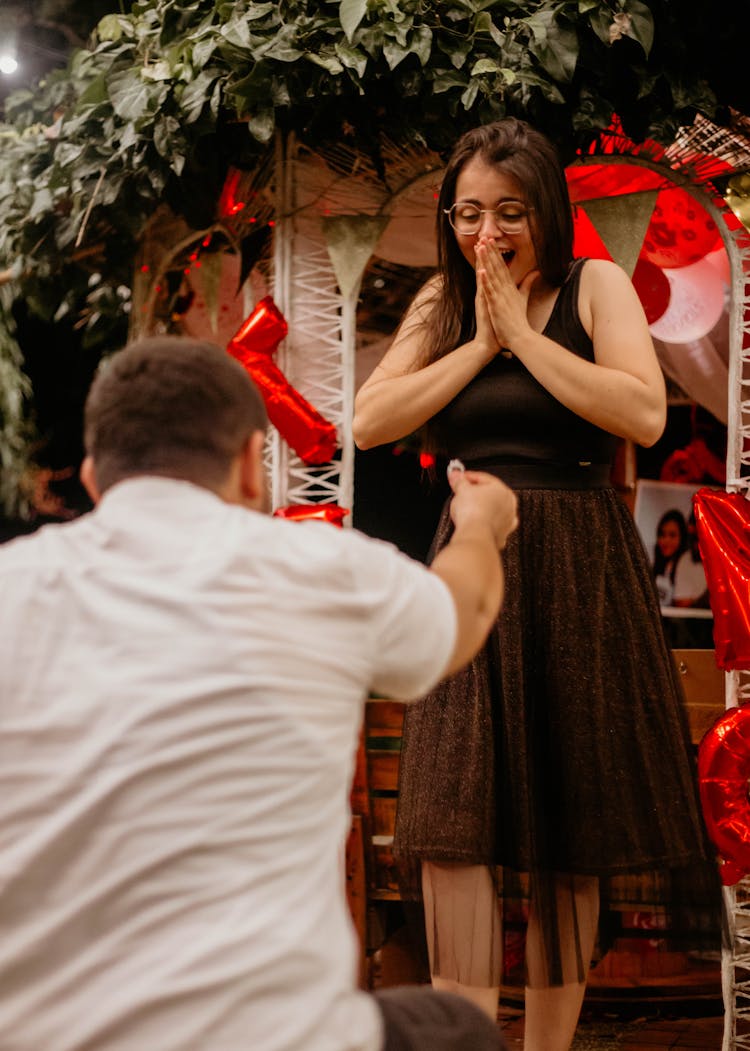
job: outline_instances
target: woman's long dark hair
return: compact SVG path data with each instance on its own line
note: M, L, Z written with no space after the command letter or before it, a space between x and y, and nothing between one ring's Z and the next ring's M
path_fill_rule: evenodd
M688 536L687 525L684 515L677 509L672 509L665 512L659 520L656 531L657 541L654 550L653 572L655 577L665 575L674 583L676 566L680 557L688 548ZM664 525L670 522L677 524L680 534L680 541L677 549L674 554L667 559L661 552L658 541L658 537Z
M437 220L438 257L442 286L438 289L427 320L428 331L422 365L428 364L473 337L475 330L474 300L476 293L476 279L474 270L462 255L445 212L455 201L455 189L459 175L468 162L477 156L516 179L523 190L526 203L531 211L531 233L541 274L549 286L558 287L564 282L573 254L573 217L564 171L555 148L548 139L525 122L514 118L507 118L466 132L457 142L446 169L438 201Z

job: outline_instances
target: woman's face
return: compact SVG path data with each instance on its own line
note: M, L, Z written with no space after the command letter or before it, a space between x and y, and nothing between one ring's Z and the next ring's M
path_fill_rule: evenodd
M673 521L668 521L663 523L658 532L657 541L662 556L667 559L671 558L677 551L680 545L681 539L681 533L678 524Z
M515 178L503 172L480 157L476 157L466 163L459 174L456 185L455 202L470 202L482 209L494 209L501 205L511 208L517 206L516 212L526 210L527 205L522 188ZM493 239L501 250L515 284L519 285L528 272L537 268L537 259L528 218L520 233L508 234L502 230L492 211L485 211L481 217L481 224L477 233L469 235L453 233L461 252L474 269L476 261L474 249L481 237Z

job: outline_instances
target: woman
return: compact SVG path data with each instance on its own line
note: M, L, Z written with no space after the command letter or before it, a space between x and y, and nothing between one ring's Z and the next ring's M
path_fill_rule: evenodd
M691 512L686 524L686 540L684 553L675 556L675 567L673 575L673 583L674 587L673 602L676 607L687 608L709 608L709 604L707 583L699 548L695 518L695 513Z
M708 864L678 687L661 631L651 570L631 518L607 480L618 435L650 446L665 424L665 390L641 305L626 274L610 261L572 260L572 216L564 175L552 144L523 122L508 118L462 136L447 166L438 205L439 274L416 295L390 349L356 396L354 438L362 449L398 439L426 425L432 446L472 468L494 472L518 490L520 527L507 547L505 610L485 649L470 666L406 712L395 850L405 866L411 862L421 874L433 985L469 996L495 1017L502 970L497 880L528 880L532 902L527 935L526 1048L531 1051L566 1051L574 1034L597 930L600 878L625 872ZM445 544L450 524L444 510L433 547Z
M686 521L682 512L677 509L670 509L661 516L657 525L654 553L653 571L661 606L669 606L673 604L675 584L675 572L680 557L686 552L688 541Z

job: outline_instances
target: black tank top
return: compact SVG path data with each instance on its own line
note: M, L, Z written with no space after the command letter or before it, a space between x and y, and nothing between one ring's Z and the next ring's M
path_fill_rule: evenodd
M435 418L439 447L447 456L460 458L468 468L481 469L491 464L556 464L572 467L580 465L611 465L617 442L616 437L581 418L560 403L535 379L515 356L507 357L500 352ZM584 259L577 259L572 263L544 330L545 335L586 360L594 361L593 345L580 320L578 309L578 294Z

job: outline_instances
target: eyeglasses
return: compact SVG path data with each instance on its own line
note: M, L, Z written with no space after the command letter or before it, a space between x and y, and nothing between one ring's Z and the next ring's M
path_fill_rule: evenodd
M459 202L444 210L453 229L460 235L473 235L479 232L482 224L482 216L486 213L492 213L496 224L502 232L511 235L520 233L526 228L529 212L533 209L528 209L516 203L504 203L493 209L483 209L472 203L464 202Z

